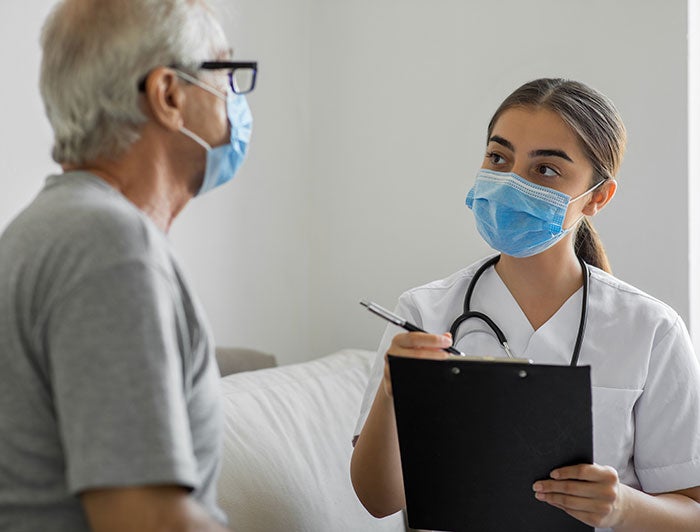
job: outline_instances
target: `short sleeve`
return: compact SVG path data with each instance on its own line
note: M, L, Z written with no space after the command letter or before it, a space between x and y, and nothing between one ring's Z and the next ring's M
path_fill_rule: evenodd
M394 336L405 331L399 327L394 325L389 325L385 330L376 354L374 362L371 369L367 386L363 398L361 406L360 413L354 432L355 439L360 433L365 423L383 376L384 368L384 357L389 347ZM421 327L422 322L408 291L400 297L394 313Z
M687 331L681 319L677 318L673 325L654 347L650 359L646 384L634 410L636 423L634 459L636 472L643 490L650 493L668 492L700 485L700 368Z
M53 305L47 320L44 340L50 362L53 393L65 457L68 488L74 494L90 488L130 486L167 483L197 489L198 480L185 396L183 353L187 332L183 325L182 306L175 287L163 270L138 260L117 265L92 273Z

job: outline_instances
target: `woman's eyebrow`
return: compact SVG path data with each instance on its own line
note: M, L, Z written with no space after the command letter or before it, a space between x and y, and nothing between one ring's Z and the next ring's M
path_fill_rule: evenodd
M515 149L512 143L506 139L502 137L497 135L494 135L489 138L489 142L495 142L503 146L511 151L515 151Z
M538 149L530 152L529 155L530 158L541 157L559 157L573 163L573 160L565 151L557 149ZM498 135L494 135L489 138L489 142L495 142L514 152L516 151L514 145L506 139Z
M530 152L529 155L531 158L540 157L548 157L550 156L559 157L573 163L574 162L571 158L565 151L556 149L538 149Z

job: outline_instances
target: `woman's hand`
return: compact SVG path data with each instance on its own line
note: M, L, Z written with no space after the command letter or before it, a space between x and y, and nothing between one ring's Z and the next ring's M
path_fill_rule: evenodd
M386 394L390 397L392 396L391 380L388 359L389 354L396 356L441 360L447 358L448 353L442 350L452 345L452 337L450 333L440 335L418 332L398 333L394 338L384 357L385 361L383 380L383 388Z
M363 505L374 517L381 518L397 512L406 506L398 440L388 360L387 354L399 356L429 359L443 359L448 356L442 349L451 345L452 339L450 335L436 335L419 332L397 334L393 339L384 358L384 374L366 421L354 449L351 462L351 480L356 493Z
M535 497L539 500L561 509L577 519L591 526L603 528L611 528L620 524L624 517L626 486L620 483L617 472L614 468L595 464L581 464L573 466L564 467L554 470L550 474L551 479L536 481L533 486Z

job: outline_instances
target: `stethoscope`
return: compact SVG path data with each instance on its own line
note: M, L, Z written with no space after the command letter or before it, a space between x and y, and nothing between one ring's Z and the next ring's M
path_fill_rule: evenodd
M483 313L476 311L470 310L471 299L476 283L486 269L494 265L500 260L500 254L487 261L479 268L470 282L464 300L463 312L452 324L450 328L450 332L453 338L456 339L459 327L467 320L471 318L476 318L481 320L487 324L497 337L503 348L509 358L514 358L504 334L500 328L490 317ZM583 293L580 320L576 341L570 363L570 366L576 366L578 361L586 326L588 305L588 289L590 272L586 263L578 256L583 272Z

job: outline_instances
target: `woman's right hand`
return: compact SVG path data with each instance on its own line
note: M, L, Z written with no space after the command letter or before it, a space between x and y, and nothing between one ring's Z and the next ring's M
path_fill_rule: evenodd
M383 380L383 390L390 398L392 395L392 390L390 372L388 360L388 355L417 358L440 360L446 359L449 355L443 349L452 345L452 337L450 333L446 333L442 335L438 335L420 332L398 333L393 339L384 357L385 361Z
M396 424L388 359L388 354L395 356L443 360L449 355L441 349L451 346L452 339L449 334L437 335L420 332L400 333L394 337L384 357L384 373L368 415L354 448L351 463L351 477L353 486L359 499L367 510L375 517L383 517L393 514L406 506Z

